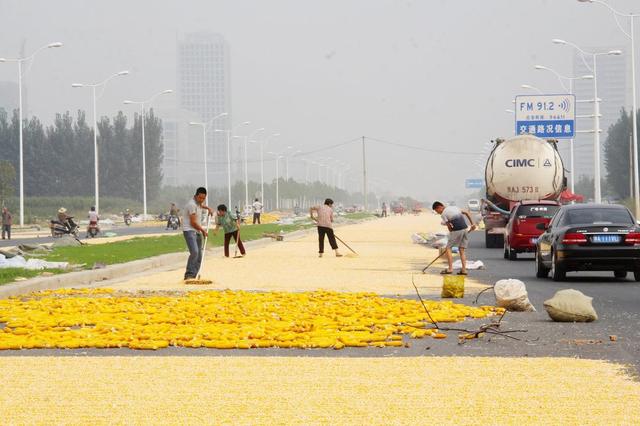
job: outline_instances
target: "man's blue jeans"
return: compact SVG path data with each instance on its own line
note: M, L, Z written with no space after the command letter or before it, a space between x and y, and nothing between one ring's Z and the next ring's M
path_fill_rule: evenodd
M183 231L183 233L188 249L190 253L186 267L185 278L196 278L202 258L202 237L201 233L194 231Z

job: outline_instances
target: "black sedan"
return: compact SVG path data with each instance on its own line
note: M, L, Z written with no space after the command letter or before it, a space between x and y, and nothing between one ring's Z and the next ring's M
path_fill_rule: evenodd
M539 238L536 245L536 277L541 278L547 277L551 271L553 280L558 281L564 280L568 271L613 271L615 278L625 278L628 272L633 272L636 281L640 281L640 230L633 216L627 208L621 205L583 204L562 206L548 225L542 223L538 225L544 232Z

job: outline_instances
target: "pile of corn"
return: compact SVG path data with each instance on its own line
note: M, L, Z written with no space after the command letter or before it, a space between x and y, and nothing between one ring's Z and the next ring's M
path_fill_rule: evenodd
M198 291L183 293L118 293L110 289L66 289L34 293L26 297L0 300L0 349L65 348L107 348L156 349L174 346L197 348L240 349L276 347L281 348L326 348L403 346L403 334L413 338L425 337L444 338L445 334L431 328L423 308L418 301L386 298L370 293L342 293L323 291L296 293L275 292L255 293L240 291ZM485 306L477 308L445 301L426 301L435 322L459 322L468 317L479 318L502 312L500 308Z
M276 214L270 213L262 213L260 218L262 224L266 224L278 222L280 220L280 216Z

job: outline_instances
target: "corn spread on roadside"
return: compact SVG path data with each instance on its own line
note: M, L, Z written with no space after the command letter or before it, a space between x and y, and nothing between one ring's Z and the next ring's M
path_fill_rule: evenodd
M4 356L0 365L0 381L6 391L0 392L0 412L3 425L262 425L518 425L640 425L640 383L626 374L623 366L602 361L567 358L429 357L364 357L196 356L108 356L86 357Z
M46 291L0 301L0 349L73 348L123 348L156 350L170 346L197 348L240 349L276 347L281 348L325 348L402 346L403 336L445 338L445 334L430 328L423 308L418 301L380 297L373 293L343 293L320 291L299 293L277 292L256 293L241 291L195 291L183 293L117 293L111 288ZM447 301L426 301L432 316L437 322L457 322L501 313L503 309L486 306L472 307Z

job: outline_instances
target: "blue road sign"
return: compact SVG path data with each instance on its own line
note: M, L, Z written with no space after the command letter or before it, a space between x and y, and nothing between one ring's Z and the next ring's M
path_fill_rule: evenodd
M465 188L470 189L482 188L484 185L484 180L482 179L466 179L465 182Z
M517 135L524 134L529 134L543 138L575 138L575 96L568 94L562 94L560 95L522 95L516 96L515 103L515 132Z

